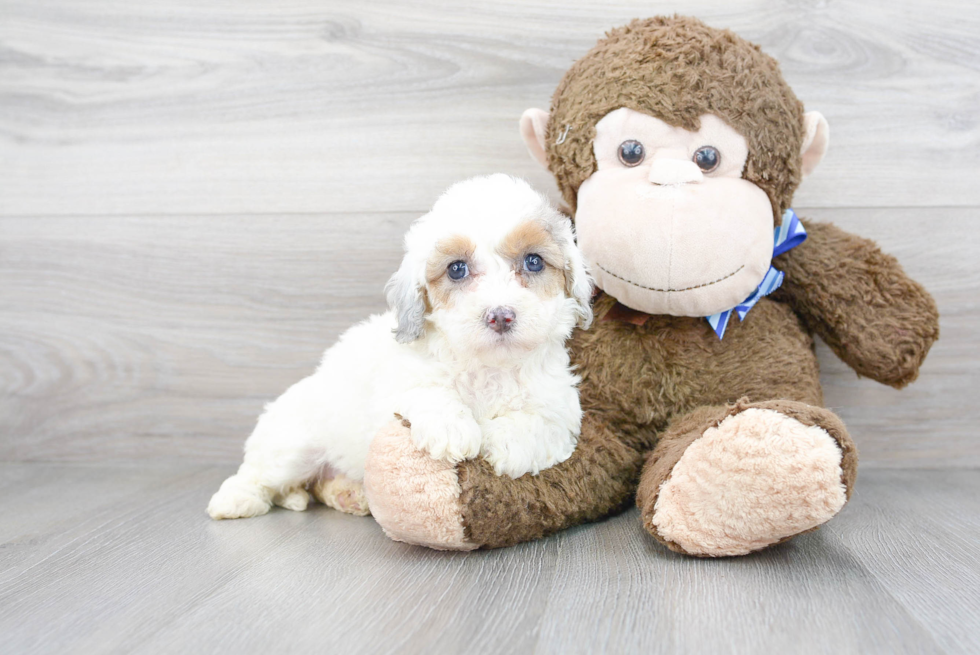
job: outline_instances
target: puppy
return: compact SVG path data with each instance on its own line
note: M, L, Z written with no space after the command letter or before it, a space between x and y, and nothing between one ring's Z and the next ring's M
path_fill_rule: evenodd
M433 457L455 463L481 454L499 475L534 474L570 457L578 440L581 422L577 384L564 343L576 325L588 326L592 319L590 303L592 284L574 240L571 223L526 183L501 174L461 182L451 187L406 233L404 260L385 288L390 311L351 328L324 355L318 370L268 405L245 445L244 461L236 474L224 481L207 508L214 519L249 517L266 513L274 503L293 510L306 509L310 488L323 503L350 513L368 514L361 484L369 443L378 430L397 415L410 422L413 441Z

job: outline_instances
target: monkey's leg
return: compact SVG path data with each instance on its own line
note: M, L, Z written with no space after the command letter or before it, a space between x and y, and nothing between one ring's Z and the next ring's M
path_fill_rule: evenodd
M674 420L647 459L636 497L646 530L670 549L690 555L710 557L742 555L811 531L837 514L850 496L856 475L857 452L841 420L829 410L795 401L779 400L753 403L743 400L729 406L703 407Z
M572 457L536 475L526 474L517 479L495 475L491 466L481 458L465 461L455 466L429 457L413 445L408 424L390 423L374 438L366 464L365 489L372 514L392 539L439 549L460 550L508 546L538 538L577 524L595 520L628 507L650 440L637 444L610 427L602 415L588 410L584 415L581 436Z

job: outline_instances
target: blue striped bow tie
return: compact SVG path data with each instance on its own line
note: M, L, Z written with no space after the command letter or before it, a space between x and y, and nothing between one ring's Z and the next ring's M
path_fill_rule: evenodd
M744 301L731 309L705 317L720 340L722 339L729 321L733 313L738 313L740 322L762 297L768 295L781 286L785 275L771 265L757 289ZM774 240L773 258L796 247L805 241L807 236L805 229L792 209L787 209L783 215L781 225L775 229Z

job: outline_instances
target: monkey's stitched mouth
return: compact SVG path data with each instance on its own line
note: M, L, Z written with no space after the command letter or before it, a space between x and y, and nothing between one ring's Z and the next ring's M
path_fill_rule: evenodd
M734 271L724 276L713 281L679 289L661 289L638 284L612 272L597 262L596 265L602 270L610 275L635 287L647 290L666 293L675 292L680 292L698 289L713 285L723 281L735 275L742 270L746 266L744 264L740 266Z

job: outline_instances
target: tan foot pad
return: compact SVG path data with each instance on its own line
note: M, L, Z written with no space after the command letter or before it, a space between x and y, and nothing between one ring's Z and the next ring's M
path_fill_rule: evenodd
M835 515L846 503L846 491L842 480L841 451L834 439L820 427L808 426L775 410L752 408L726 418L716 427L709 429L688 447L660 489L649 528L694 556L729 556L746 554L821 525Z
M455 466L446 462L434 459L413 445L409 428L396 421L379 431L372 443L367 460L364 484L372 514L391 539L441 550L472 550L479 546L466 541L459 498L461 491Z

